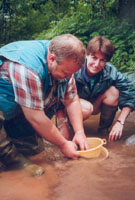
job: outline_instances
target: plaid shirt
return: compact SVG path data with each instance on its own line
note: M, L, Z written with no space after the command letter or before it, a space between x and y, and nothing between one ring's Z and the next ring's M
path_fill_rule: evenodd
M33 72L31 70L20 64L8 61L7 60L0 68L0 76L5 80L11 83L13 86L15 97L15 101L22 106L24 106L30 108L39 110L43 110L44 108L48 108L47 109L55 103L57 102L57 97L55 96L57 87L56 89L55 81L48 96L45 100L44 98L43 89L42 83L39 77ZM65 99L66 100L73 99L77 92L74 77L72 76L68 83L68 84L65 95L64 94L64 99L61 99L64 104Z

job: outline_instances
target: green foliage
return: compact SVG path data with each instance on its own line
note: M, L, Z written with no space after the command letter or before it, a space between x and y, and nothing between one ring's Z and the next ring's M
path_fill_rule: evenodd
M80 38L83 42L86 47L89 40L93 37L97 35L101 35L106 37L111 40L114 45L115 49L115 53L111 61L119 70L123 72L130 71L135 71L135 26L133 22L135 18L133 13L134 9L134 3L131 4L129 0L120 0L122 1L114 0L65 0L67 1L59 0L15 0L0 0L0 23L1 27L0 32L0 45L17 40L38 39L52 39L54 36L66 33L71 33L75 35Z
M40 33L36 39L52 39L54 36L66 33L71 33L75 35L81 39L85 45L86 47L87 45L89 40L93 37L97 35L101 35L106 37L111 40L114 45L115 49L115 52L113 58L111 59L111 63L115 65L120 71L124 72L132 70L135 70L135 28L134 26L130 24L125 20L122 21L112 14L111 16L106 14L106 16L102 17L102 12L96 13L97 14L92 13L92 9L91 4L86 6L87 5L80 3L77 8L78 10L71 15L71 11L60 20L58 22L54 21L51 23L49 29L46 30ZM110 9L110 3L107 9ZM111 0L112 4L115 2Z

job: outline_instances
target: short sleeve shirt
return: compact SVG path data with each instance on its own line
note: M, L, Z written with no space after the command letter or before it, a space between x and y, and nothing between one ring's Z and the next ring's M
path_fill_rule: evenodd
M13 86L15 98L15 101L22 106L24 106L30 108L39 110L43 110L45 107L45 101L43 91L43 86L41 81L39 77L34 72L22 65L18 63L7 61L8 62L4 62L2 66L0 68L0 76L5 80L11 83ZM61 101L63 102L68 99L72 100L77 93L74 77L72 76L68 83L68 84L64 97L65 98Z

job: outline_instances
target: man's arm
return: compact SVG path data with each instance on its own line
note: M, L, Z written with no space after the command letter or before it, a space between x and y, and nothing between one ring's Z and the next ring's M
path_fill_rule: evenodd
M37 132L45 139L56 145L60 147L61 151L67 156L75 159L76 158L80 155L78 153L76 150L76 145L72 142L65 139L60 133L56 127L50 119L45 115L44 111L36 110L32 109L22 106L22 109L26 118Z
M81 106L79 97L77 96L79 95L75 95L73 99L68 101L66 101L64 102L68 116L72 125L74 132L75 135L74 136L73 141L77 144L79 144L81 150L89 149L88 148L88 146L86 138L84 131L83 124L83 119Z

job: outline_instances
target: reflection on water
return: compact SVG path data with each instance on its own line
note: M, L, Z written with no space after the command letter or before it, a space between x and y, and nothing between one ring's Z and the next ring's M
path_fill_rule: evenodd
M60 173L60 179L61 183L54 189L55 193L54 200L66 200L70 199L77 200L133 200L135 199L135 147L134 145L130 147L124 145L124 139L131 135L135 133L135 124L132 119L135 115L133 115L131 119L127 120L127 122L124 130L123 137L121 141L108 143L106 146L109 151L109 158L105 160L96 159L92 160L80 159L76 161L70 161L66 162L64 171ZM95 116L90 120L85 121L85 130L88 136L96 135L96 131L98 126L99 117Z
M5 172L0 174L0 199L3 200L50 200L50 192L49 188L57 184L58 179L58 175L54 167L40 160L41 158L44 159L43 155L40 155L40 158L37 156L33 159L35 162L41 164L46 169L46 173L45 173L41 176L37 177L33 177L29 175L26 171L22 170L18 170Z
M41 153L41 154L31 158L36 163L40 164L46 168L46 172L43 176L37 177L31 177L24 170L19 171L5 172L0 174L0 199L3 200L67 200L71 199L72 200L134 200L135 196L135 146L130 147L124 145L124 139L130 135L134 134L135 125L130 119L126 124L124 131L123 139L121 141L108 143L106 146L109 151L109 158L105 160L99 159L88 159L70 160L64 157L57 147L54 146L47 143L45 152ZM88 136L96 135L96 131L98 124L99 117L96 116L89 120L85 121L85 130Z

